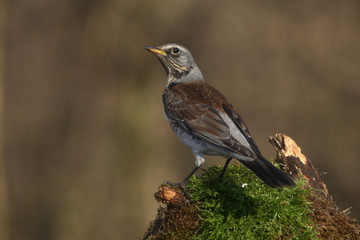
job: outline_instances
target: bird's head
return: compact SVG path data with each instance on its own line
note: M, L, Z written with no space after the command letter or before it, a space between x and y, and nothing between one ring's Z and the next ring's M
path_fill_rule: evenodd
M145 49L151 52L157 56L168 74L167 85L171 83L177 84L179 83L203 80L203 77L192 56L188 49L178 44L170 43L156 47L146 46Z

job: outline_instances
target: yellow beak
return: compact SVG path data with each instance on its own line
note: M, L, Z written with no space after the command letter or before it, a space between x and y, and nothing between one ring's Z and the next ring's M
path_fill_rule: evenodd
M167 53L155 47L149 46L145 46L144 48L149 51L157 55L166 56L167 56Z

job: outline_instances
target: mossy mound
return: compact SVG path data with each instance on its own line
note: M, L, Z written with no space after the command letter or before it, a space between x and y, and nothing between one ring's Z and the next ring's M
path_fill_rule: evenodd
M218 177L221 170L220 166L212 167L202 173L201 176L192 178L188 185L192 197L199 211L199 215L201 220L201 225L195 233L195 239L307 239L317 239L317 234L310 216L311 210L311 204L308 199L311 194L311 190L302 188L301 186L303 182L299 181L295 188L273 189L264 184L251 172L246 168L241 165L234 164L227 169L224 179L221 183Z
M317 239L317 234L310 216L311 210L311 204L308 199L312 195L312 190L301 188L303 182L298 181L297 186L293 188L273 189L264 184L250 171L242 165L235 164L228 167L223 181L218 180L222 166L214 166L205 171L198 177L193 177L189 182L187 187L190 192L194 203L177 206L168 205L160 208L157 217L149 228L144 239L204 239L208 240L231 239Z

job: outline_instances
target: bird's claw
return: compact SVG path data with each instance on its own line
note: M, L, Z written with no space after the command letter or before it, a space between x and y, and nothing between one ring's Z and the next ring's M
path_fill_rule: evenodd
M219 179L221 183L222 182L224 177L224 172L220 172L222 173L219 175Z
M186 198L190 201L191 204L192 202L192 197L191 199L190 195L187 190L186 185L184 182L176 183L171 182L171 181L166 180L162 183L169 185L173 187L176 187L182 189L184 193Z

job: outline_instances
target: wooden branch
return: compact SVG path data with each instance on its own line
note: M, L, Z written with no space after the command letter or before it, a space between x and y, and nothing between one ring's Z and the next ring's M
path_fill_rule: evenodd
M332 197L329 193L328 189L326 185L323 181L321 175L317 169L313 165L309 159L301 152L301 148L297 145L295 141L289 137L283 134L275 134L275 137L271 136L269 137L269 141L273 146L277 153L277 157L275 161L283 165L286 171L289 172L298 177L301 175L306 179L310 187L321 190L320 194L321 194L329 200L332 200Z

